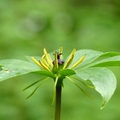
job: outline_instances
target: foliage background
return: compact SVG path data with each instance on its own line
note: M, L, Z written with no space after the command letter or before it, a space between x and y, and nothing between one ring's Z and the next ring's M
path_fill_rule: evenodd
M120 36L119 38L120 30L120 1L118 0L56 0L0 0L0 59L6 59L10 58L21 59L26 60L25 55L30 55L42 56L42 49L45 48L50 52L56 49L60 46L64 46L64 56L66 56L70 53L73 48L82 49L94 49L100 51L116 51L120 52ZM33 75L35 74L30 74L11 79L0 83L0 120L53 120L54 116L54 106L51 105L53 92L53 80L49 81L42 86L35 94L34 96L27 100L26 101L27 94L28 96L34 87L22 93L22 89L34 81L39 79L39 76ZM67 81L64 81L63 95L62 102L62 120L81 120L119 120L120 118L120 109L119 105L120 97L119 98L120 84L119 82L120 78L120 74L119 76L120 68L111 68L117 76L118 81L118 85L114 95L106 107L102 110L99 109L101 104L101 99L100 95L93 90L85 89L88 92L93 96L94 100L91 100L84 95L78 88Z

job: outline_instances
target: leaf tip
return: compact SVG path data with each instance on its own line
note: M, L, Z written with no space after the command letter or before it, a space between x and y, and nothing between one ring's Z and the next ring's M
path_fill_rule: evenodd
M106 105L107 101L104 100L102 103L102 105L100 109L103 109Z

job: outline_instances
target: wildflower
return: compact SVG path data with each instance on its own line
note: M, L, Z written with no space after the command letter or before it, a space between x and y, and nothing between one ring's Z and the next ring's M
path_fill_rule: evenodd
M44 53L44 55L43 55L41 60L39 61L38 61L33 57L31 57L34 62L43 70L46 70L54 73L54 72L58 72L59 70L63 70L68 68L72 61L74 57L76 50L77 49L73 49L73 50L70 55L69 59L65 62L63 62L65 61L61 59L62 53L62 47L60 47L59 52L60 53L57 52L53 55L55 56L53 61L49 53L48 54L46 49L43 49ZM84 60L86 55L85 55L81 58L73 65L72 66L70 69L74 69L76 67ZM54 70L55 68L55 71Z
M62 59L63 49L64 48L60 47L59 52L55 52L54 55L54 60L52 60L52 58L45 48L43 50L44 53L41 59L41 60L38 61L33 57L30 58L35 62L33 63L37 64L41 69L41 71L39 73L45 76L47 76L47 78L43 80L43 82L32 92L30 96L28 96L28 98L33 95L36 90L45 82L50 78L50 77L54 79L54 93L56 92L55 90L56 86L62 86L63 84L63 79L67 78L70 81L78 87L88 96L89 96L88 94L84 92L82 88L69 77L70 76L74 75L75 73L74 69L84 60L86 55L84 55L75 63L70 67L71 64L74 58L76 51L76 49L73 49L73 50L67 60L68 61L65 61ZM40 81L42 80L40 80L30 85L23 90L25 90L32 86ZM84 82L83 84L85 84L87 86ZM54 96L55 98L55 93Z

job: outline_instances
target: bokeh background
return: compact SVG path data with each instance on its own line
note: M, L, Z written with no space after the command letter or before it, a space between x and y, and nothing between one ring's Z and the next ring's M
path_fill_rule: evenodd
M59 46L64 46L64 56L66 56L70 53L73 48L82 49L92 49L100 51L116 51L120 52L120 0L0 0L0 59L9 59L13 58L17 59L26 60L25 56L29 55L42 56L42 48L47 48L48 51L52 51L59 48ZM28 75L20 76L19 77L10 79L0 83L0 120L54 120L54 106L51 105L53 92L53 80L47 82L42 86L38 90L32 97L27 100L26 101L26 97L30 94L34 87L24 92L21 90L29 84L40 78L33 74ZM120 68L111 68L116 75L118 82L117 88L112 98L104 109L100 111L101 101L101 97L98 93L93 90L90 90L82 86L85 90L91 94L94 99L93 101L87 97L75 86L68 81L64 81L63 95L62 102L62 111L61 120L120 120L120 109L119 105L120 101L119 93L120 89Z

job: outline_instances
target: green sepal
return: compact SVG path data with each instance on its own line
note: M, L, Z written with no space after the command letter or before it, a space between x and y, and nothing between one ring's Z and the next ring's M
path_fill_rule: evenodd
M55 78L54 74L52 72L45 70L42 70L34 72L37 73L41 75L53 78Z

